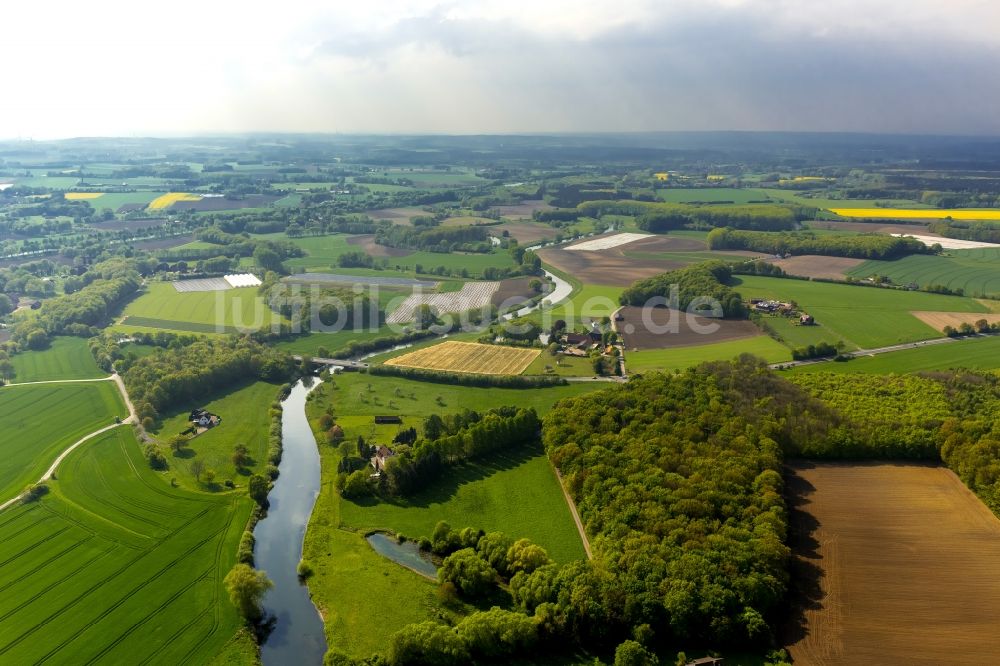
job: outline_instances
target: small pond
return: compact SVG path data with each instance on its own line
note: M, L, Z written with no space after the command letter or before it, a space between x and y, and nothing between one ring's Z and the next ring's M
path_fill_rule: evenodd
M429 555L420 551L417 543L410 541L399 543L395 537L381 532L369 534L366 539L376 552L389 559L420 574L433 579L437 579L437 567L431 560Z

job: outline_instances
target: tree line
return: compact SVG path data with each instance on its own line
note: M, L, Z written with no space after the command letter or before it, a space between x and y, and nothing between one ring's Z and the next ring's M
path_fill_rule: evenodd
M600 200L584 202L577 207L581 215L592 217L607 215L625 215L636 216L639 228L654 234L692 226L701 228L722 227L767 231L793 230L799 221L809 219L815 215L815 209L810 208L772 204L718 205L707 205L703 206L674 203L631 201L610 201Z
M723 317L733 319L746 318L747 314L741 295L726 284L731 278L733 270L732 266L720 261L711 261L689 266L637 281L621 293L620 300L621 305L646 306L655 298L662 299L661 303L685 311L693 304L697 307L706 299L712 299L721 305ZM670 302L672 294L676 287L676 302Z
M807 254L868 259L893 259L912 254L930 254L940 251L940 247L933 248L916 239L876 234L819 236L811 232L777 233L738 230L728 227L711 230L706 239L711 250L747 250L775 255L794 254Z
M152 426L164 410L179 406L195 406L213 392L239 383L253 380L286 381L293 376L297 368L293 359L287 354L261 344L248 337L231 337L223 339L202 339L190 345L171 349L157 349L152 354L136 360L122 377L144 425Z

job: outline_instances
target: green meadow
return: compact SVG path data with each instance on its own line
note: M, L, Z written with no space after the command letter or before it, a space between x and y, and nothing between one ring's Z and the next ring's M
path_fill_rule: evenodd
M86 435L113 423L115 416L126 417L128 413L115 384L109 381L88 382L0 387L0 431L6 435L0 439L0 503L16 495L26 486L38 480L62 451Z
M916 348L857 358L844 362L831 362L795 367L787 371L795 373L808 373L819 372L880 374L907 373L965 368L989 370L1000 370L1000 336L972 338L949 343Z
M159 428L151 433L159 440L161 449L169 465L168 473L184 487L203 491L206 487L192 471L192 464L198 461L216 474L213 489L221 489L228 479L238 486L245 486L247 477L252 473L263 474L267 463L267 438L270 421L269 406L276 399L279 385L262 382L257 382L241 387L236 387L224 395L207 396L203 403L184 405L164 417ZM165 445L170 438L188 429L190 410L201 407L222 418L221 424L190 440L180 452L173 452ZM244 469L237 470L232 461L233 450L238 444L247 447L250 460Z
M306 536L304 555L317 573L310 581L310 593L325 617L328 645L360 656L385 648L383 639L363 629L376 623L388 635L407 624L450 614L440 606L431 582L375 553L362 536L372 530L388 530L414 537L429 535L439 519L458 527L470 526L533 539L560 562L583 557L582 545L552 468L539 445L531 445L449 469L439 481L411 496L393 501L351 501L340 498L332 485L340 458L339 448L326 443L316 421L329 409L345 432L346 441L354 441L359 434L369 441L389 443L400 427L422 427L423 418L432 413L448 414L467 409L482 410L505 405L533 406L541 415L560 399L604 388L597 384L579 384L541 389L502 389L462 387L424 383L396 378L346 373L323 385L307 403L307 412L317 432L323 469L322 485ZM403 418L403 426L374 426L374 414L400 414ZM400 598L401 603L372 605L371 598Z
M25 351L15 355L11 360L16 372L14 382L30 382L75 379L90 379L103 377L107 374L100 369L95 362L85 339L76 337L56 337L47 349L36 351Z
M660 370L667 371L679 370L709 361L728 360L746 353L762 358L770 363L774 363L792 360L789 348L766 335L761 335L756 337L746 339L702 345L630 352L625 353L626 369L629 374Z
M263 299L253 287L211 292L177 292L170 282L153 282L148 285L146 292L129 304L124 311L125 319L115 328L123 331L159 329L181 332L204 333L231 333L241 329L257 329L270 326L278 317L267 306Z
M751 276L740 276L733 279L734 287L745 299L766 298L795 301L800 308L813 316L825 334L842 341L851 348L873 348L937 337L941 334L912 315L913 311L986 312L985 306L970 298L822 282Z
M912 255L891 261L870 260L863 263L847 273L856 278L866 278L875 274L888 276L894 283L906 285L912 282L922 286L941 285L953 290L962 289L967 296L1000 295L1000 248L983 248L970 250L949 250L942 256L922 255Z
M119 427L73 452L59 468L58 480L50 482L50 493L31 504L19 505L0 513L0 634L0 662L12 664L44 663L209 663L233 638L241 624L224 588L222 580L234 563L238 541L248 518L251 502L243 496L194 493L172 487L148 467L137 442L127 427Z

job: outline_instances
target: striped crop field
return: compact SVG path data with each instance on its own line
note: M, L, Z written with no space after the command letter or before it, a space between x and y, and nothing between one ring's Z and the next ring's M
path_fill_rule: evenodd
M152 210L159 210L168 208L181 201L200 201L202 197L200 195L180 192L171 192L162 195L150 202L148 208Z
M38 480L62 451L86 435L112 423L115 416L127 417L127 410L114 383L109 381L97 381L63 384L13 385L0 388L0 493L0 503L18 495L26 485Z
M412 352L386 361L384 365L452 372L500 375L517 375L522 373L540 353L540 350L453 341L449 341Z
M49 483L51 493L32 503L15 505L0 514L0 664L60 663L97 664L210 663L241 625L223 587L223 578L235 561L236 546L250 512L251 502L243 495L195 493L173 488L149 468L129 427L119 427L75 450L61 465L57 479Z
M955 220L1000 220L1000 209L906 209L884 208L830 208L829 210L841 217L871 219L922 219L941 220L949 217Z

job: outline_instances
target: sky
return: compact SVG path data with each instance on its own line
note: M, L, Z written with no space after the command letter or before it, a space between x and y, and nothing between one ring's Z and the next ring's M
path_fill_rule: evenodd
M45 139L79 136L180 135L235 132L480 133L742 130L833 131L1000 135L1000 3L990 0L489 0L284 0L277 2L215 0L154 2L41 0L4 6L0 21L0 137Z

